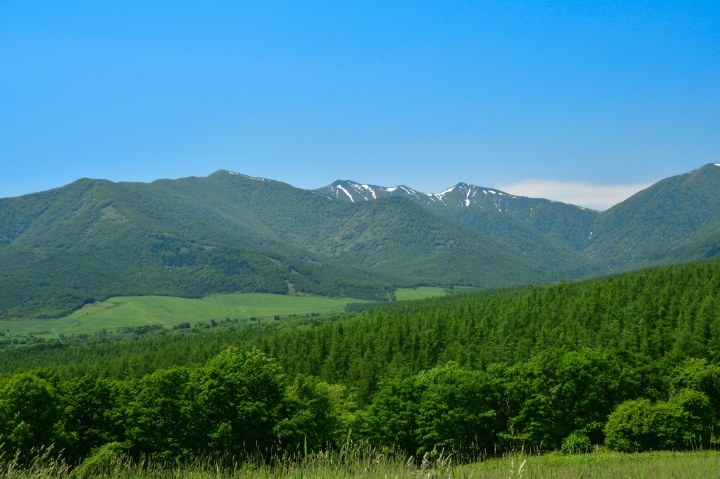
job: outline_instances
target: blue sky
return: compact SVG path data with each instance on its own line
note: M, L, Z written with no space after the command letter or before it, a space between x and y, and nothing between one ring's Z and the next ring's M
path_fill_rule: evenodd
M302 188L319 188L339 178L385 186L404 184L425 192L438 192L460 181L521 194L548 197L603 208L653 181L720 161L720 2L508 1L325 1L101 2L0 0L0 197L15 196L60 186L82 177L135 181L207 175L220 168L280 180Z

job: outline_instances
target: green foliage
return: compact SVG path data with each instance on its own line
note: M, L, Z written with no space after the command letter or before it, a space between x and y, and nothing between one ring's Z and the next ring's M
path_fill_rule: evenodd
M124 385L123 395L125 396L123 410L125 429L124 434L126 447L136 456L143 454L160 459L185 458L190 457L198 443L197 430L198 417L201 413L200 407L193 398L191 374L187 368L175 367L167 370L158 370L135 381L130 381Z
M685 389L675 394L667 401L660 401L653 403L646 399L628 401L619 405L609 418L605 430L607 436L606 444L609 448L622 452L634 452L658 449L668 449L673 450L703 447L709 445L712 429L713 415L711 411L708 398L701 392Z
M319 375L328 382L340 382L360 388L373 388L378 379L401 377L451 361L473 369L481 369L498 362L513 363L525 361L544 351L574 351L604 347L657 359L668 356L676 358L695 357L717 360L720 342L720 329L714 320L701 321L701 311L720 311L720 262L708 262L667 267L597 280L494 292L479 292L398 304L372 310L344 321L322 322L308 328L278 328L262 338L259 348L276 358L287 372ZM598 366L591 363L579 375L596 375ZM560 436L559 440L578 428L572 427Z
M592 443L589 437L585 433L576 431L572 433L563 440L560 450L564 453L569 454L578 454L591 452L592 447Z
M708 398L704 393L690 389L683 389L672 394L667 403L677 406L682 411L681 416L681 427L678 434L673 435L671 440L675 441L674 447L677 449L700 448L709 446L715 420L714 414Z
M24 459L30 459L33 452L38 451L54 444L60 450L69 440L64 427L62 414L61 397L56 388L49 379L38 373L21 373L4 379L0 385L0 436L3 440L0 444L0 452L10 458L17 454Z
M127 460L127 456L125 455L123 445L117 442L113 442L102 445L98 448L80 464L76 471L78 477L98 477L109 470L119 467L123 467Z
M59 391L62 398L62 413L64 426L71 435L69 443L65 445L64 457L73 462L81 460L93 451L105 444L118 440L122 435L123 423L124 419L120 411L125 392L121 384L110 380L85 375L59 382Z
M367 411L366 433L372 443L390 448L397 447L412 454L422 455L437 449L449 454L469 454L492 450L498 422L499 399L481 373L464 370L454 365L438 368L434 368L407 379L388 384L377 393Z
M236 455L243 451L254 450L267 451L274 443L274 429L279 419L279 410L284 392L284 385L281 371L271 360L258 351L243 352L233 348L229 348L208 362L193 381L193 385L202 416L201 435L209 439L207 443L208 451L217 454L223 453Z
M333 403L332 386L313 377L298 375L288 390L285 399L283 417L276 426L275 431L279 439L280 444L297 447L302 447L302 452L313 451L320 451L324 449L337 447L342 438L338 436L341 420Z
M510 432L504 436L510 443L541 450L546 449L555 450L560 448L564 440L573 433L584 434L593 444L602 444L603 438L602 429L610 413L619 402L626 398L634 397L639 388L637 363L643 358L628 358L611 351L586 349L577 352L571 351L563 354L543 353L526 362L508 369L504 379L506 392L514 396L518 404L509 410Z
M670 389L672 393L676 393L686 389L689 389L701 392L708 398L711 407L713 411L720 411L720 367L716 364L709 364L706 359L691 358L682 362L674 372L670 379Z

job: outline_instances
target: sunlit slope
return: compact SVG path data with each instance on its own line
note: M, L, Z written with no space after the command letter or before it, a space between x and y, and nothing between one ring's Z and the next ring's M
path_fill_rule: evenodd
M333 202L317 194L281 183L220 171L208 177L140 183L121 183L84 179L57 190L0 201L0 317L57 317L90 302L114 296L143 295L165 295L197 297L223 292L305 293L366 299L386 299L396 286L459 284L492 287L550 280L553 276L544 266L529 262L491 240L441 218L402 198L360 206Z
M121 183L83 179L58 189L17 198L0 199L0 318L58 317L91 302L114 296L163 295L197 298L215 293L252 292L287 294L299 293L378 300L389 299L397 287L436 286L465 286L492 288L575 279L650 266L710 258L720 251L720 166L711 164L694 171L663 180L603 213L546 200L519 197L461 183L440 194L422 194L408 188L385 188L339 182L318 191L301 190L280 182L250 177L222 170L209 176L141 183ZM352 190L357 197L337 193L341 187Z
M674 262L699 260L717 255L720 249L720 165L709 164L694 171L665 179L646 189L601 214L593 226L592 240L585 250L586 255L602 259L615 271Z
M200 299L182 298L163 296L138 296L110 298L106 301L89 304L65 317L50 320L0 321L0 330L6 333L6 337L11 337L33 334L43 337L54 337L54 331L65 336L86 334L91 335L101 331L116 332L120 328L142 328L155 326L169 328L186 323L193 325L202 322L258 318L272 318L276 316L301 315L311 313L339 313L343 311L346 304L360 300L302 296L294 296L257 293L242 293L238 294L215 295Z

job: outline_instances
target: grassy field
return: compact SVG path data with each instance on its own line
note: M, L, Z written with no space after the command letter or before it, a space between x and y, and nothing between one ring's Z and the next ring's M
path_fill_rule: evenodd
M254 317L258 318L313 313L341 313L347 303L363 302L355 299L339 299L303 296L291 296L253 293L239 294L213 295L202 299L189 299L173 297L151 296L125 297L112 298L106 301L88 305L66 317L50 320L0 321L0 330L8 336L21 336L33 333L47 337L53 336L52 327L60 334L92 334L103 329L114 330L124 327L136 327L150 325L169 327L186 322L192 323L229 318L244 319Z
M430 297L447 295L447 291L445 288L437 287L420 287L416 288L404 288L396 290L395 295L397 300L401 301L423 299Z
M365 302L357 299L342 299L307 296L294 296L252 293L215 295L200 299L191 299L161 296L139 296L110 298L106 301L87 305L66 317L50 320L28 320L0 321L0 332L11 338L32 335L48 338L54 337L53 329L60 335L87 334L91 335L101 330L115 331L121 328L135 328L150 325L170 327L187 322L193 323L226 319L271 318L275 316L302 315L312 313L326 314L343 312L347 303ZM395 296L401 301L419 299L447 294L446 289L435 287L421 287L412 289L398 289Z
M715 451L691 452L658 452L635 454L624 454L607 452L576 455L553 454L536 456L518 456L489 460L484 462L453 468L451 477L512 478L574 479L579 478L649 478L657 479L704 478L717 477L720 470L720 452Z
M573 456L556 455L538 456L513 456L465 465L454 465L451 458L439 457L417 461L391 457L371 451L359 454L338 452L323 453L301 460L283 458L273 465L259 464L252 462L223 468L210 459L185 465L175 463L163 464L144 462L140 465L128 462L119 457L110 457L100 461L91 461L71 472L70 468L56 461L39 460L27 467L21 467L13 460L0 466L0 477L30 478L49 477L62 478L85 477L129 479L173 479L178 477L200 479L237 478L250 479L280 479L303 478L328 479L390 478L403 479L469 479L474 478L509 479L569 479L586 478L609 479L623 478L646 479L716 478L720 467L720 453L715 451L684 453L661 452L657 453L629 454L597 453Z

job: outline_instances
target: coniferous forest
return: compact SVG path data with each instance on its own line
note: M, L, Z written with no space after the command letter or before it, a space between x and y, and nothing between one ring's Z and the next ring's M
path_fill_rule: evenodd
M0 452L3 458L29 459L41 448L75 465L115 450L135 459L190 460L208 456L223 460L246 457L263 458L279 453L306 454L360 443L417 457L439 449L461 460L492 456L519 450L582 452L600 447L615 451L684 450L715 447L720 415L720 300L720 262L712 260L645 270L601 279L487 292L476 292L395 304L333 316L308 316L269 323L227 322L211 328L199 324L194 327L115 339L100 336L62 345L54 341L26 347L6 347L0 356Z

